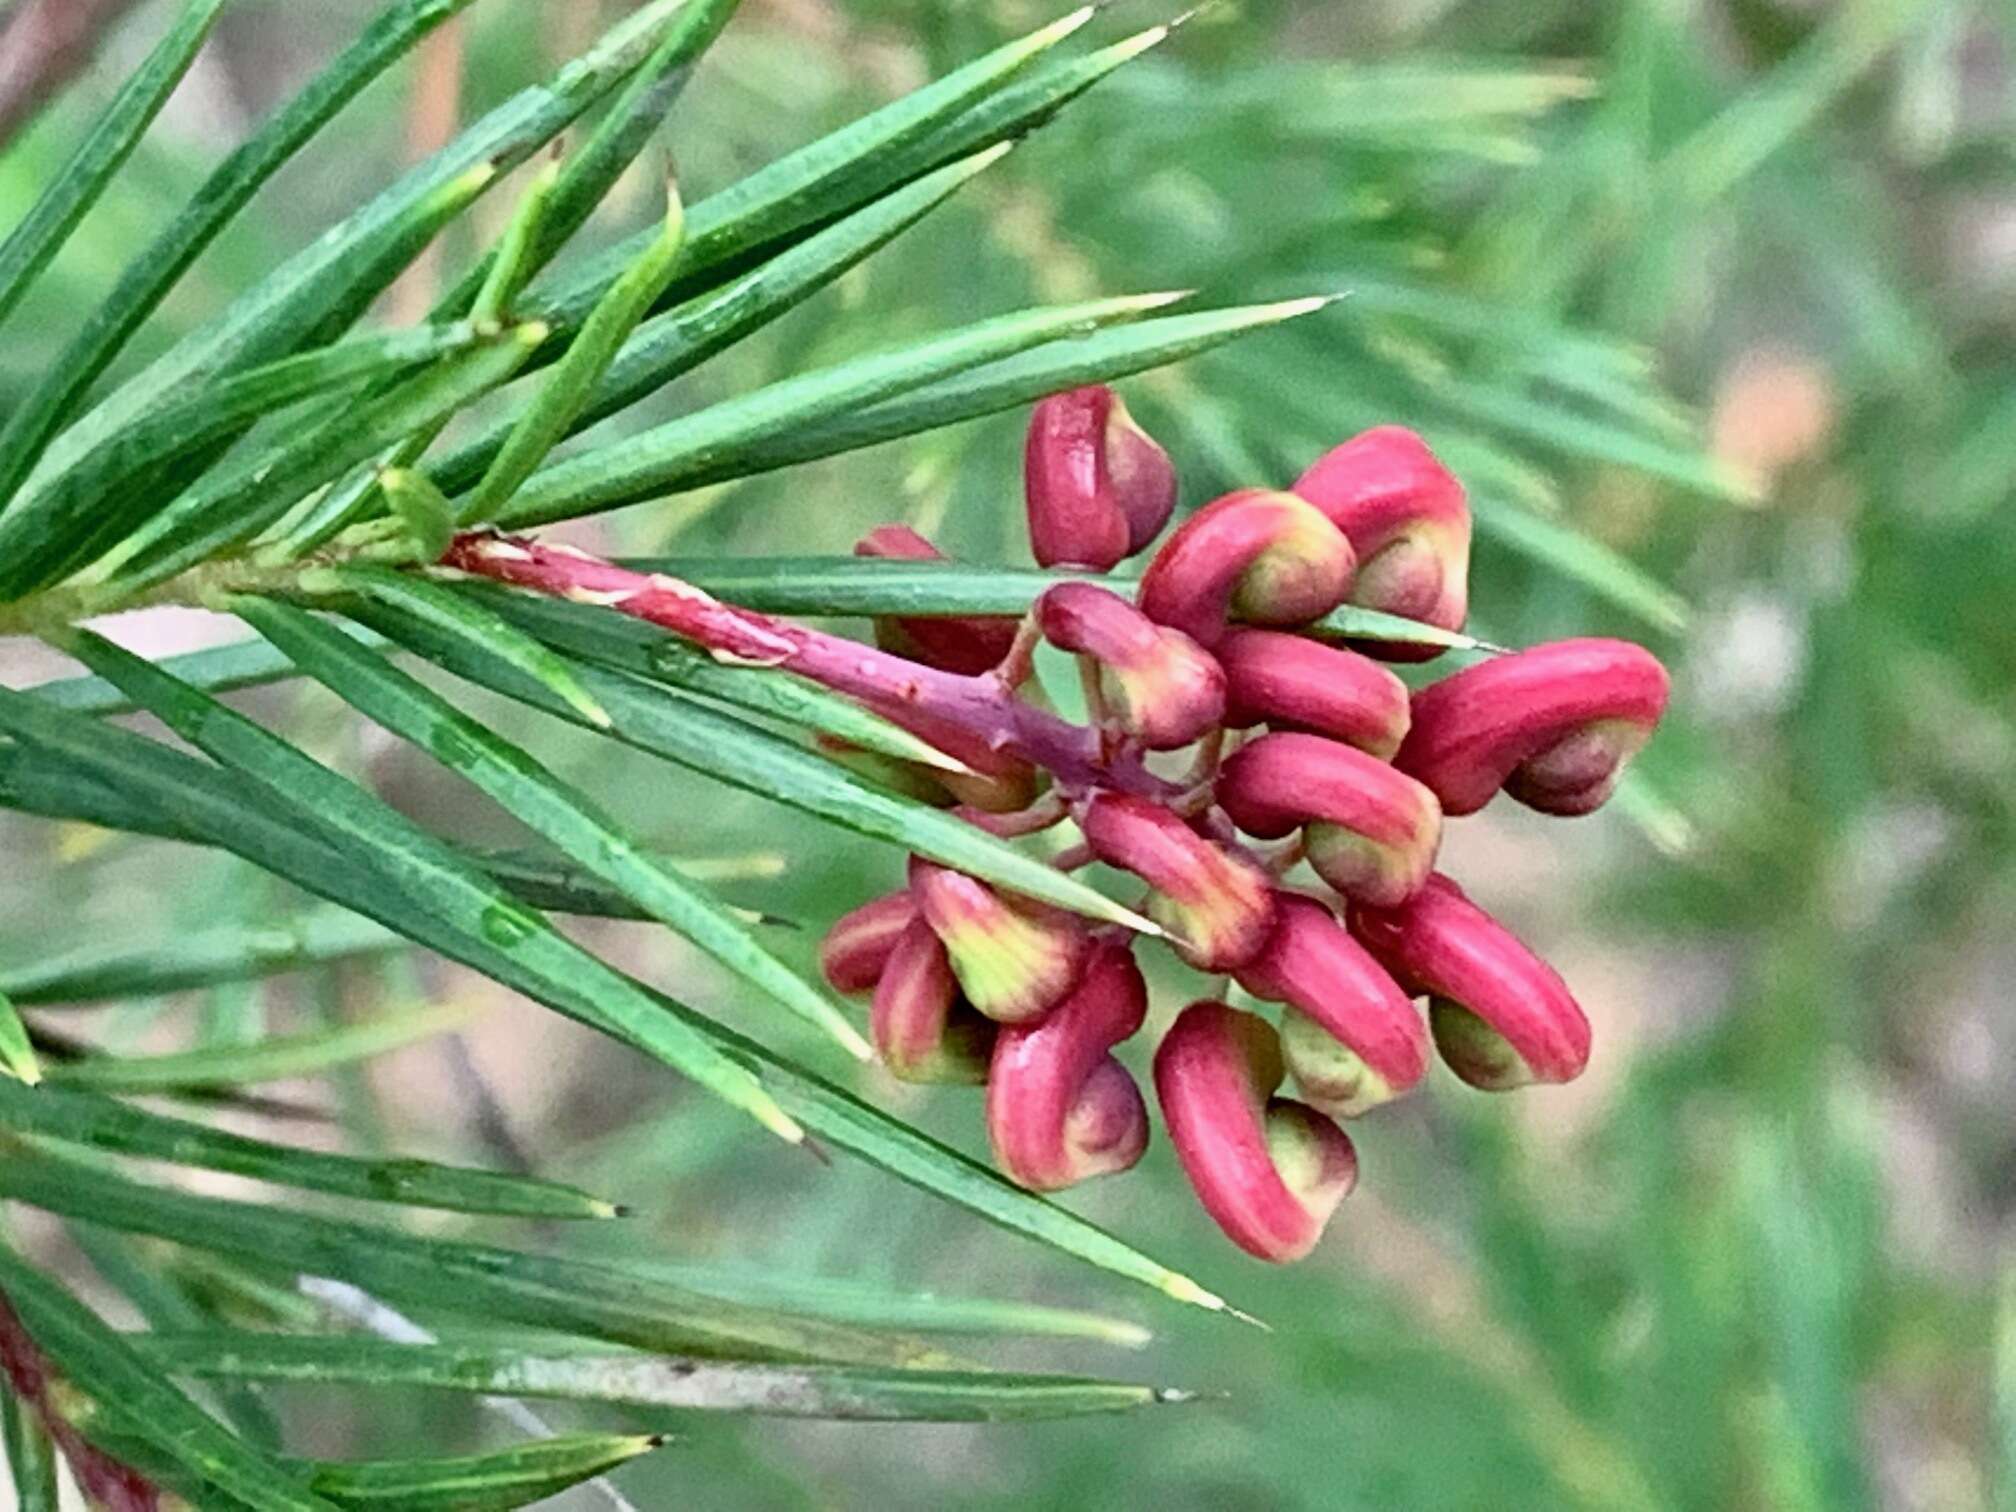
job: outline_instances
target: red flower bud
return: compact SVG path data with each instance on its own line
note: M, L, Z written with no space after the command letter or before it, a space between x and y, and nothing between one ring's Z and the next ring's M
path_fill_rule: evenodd
M1434 790L1448 815L1464 815L1480 810L1501 787L1518 801L1541 812L1569 816L1590 813L1606 801L1627 762L1649 738L1664 711L1670 679L1657 659L1638 645L1592 637L1551 643L1477 663L1414 694L1412 728L1394 762Z
M917 906L906 890L900 890L862 905L838 919L823 938L819 952L821 970L828 983L839 993L855 993L870 990L879 980L899 937L918 916Z
M1025 490L1030 536L1035 559L1044 566L1077 565L1103 571L1146 546L1165 525L1176 503L1177 478L1167 453L1135 423L1120 399L1105 386L1088 386L1048 397L1033 408L1025 448Z
M1016 1182L1035 1191L1057 1190L1098 1175L1126 1170L1139 1161L1149 1137L1146 1107L1131 1074L1108 1052L1140 1029L1147 1011L1147 987L1126 943L1111 939L1098 945L1077 987L1038 1024L1002 1028L996 1041L986 1093L988 1129L998 1165Z
M1225 678L1216 661L1185 633L1158 625L1116 593L1090 583L1066 583L1050 588L1036 601L1035 614L1044 638L1059 649L1093 658L1099 665L1100 686L1111 712L1121 728L1152 750L1174 750L1192 743L1221 722L1225 702Z
M1408 991L1429 994L1432 1032L1443 1059L1461 1079L1484 1090L1506 1090L1533 1082L1567 1082L1583 1071L1590 1051L1590 1024L1558 974L1444 876L1437 874L1407 903L1396 909L1353 908L1352 930Z
M1197 969L1213 973L1231 970L1252 959L1264 944L1274 921L1274 889L1271 880L1254 863L1203 837L1172 811L1145 798L1101 791L1086 806L1079 821L1087 844L1101 860L1140 876L1152 888L1145 912L1170 933L1176 953Z
M973 676L998 666L1013 644L1016 626L1012 617L879 617L874 620L875 641L881 648L935 668ZM900 524L883 524L856 542L855 555L872 558L929 561L945 560L942 552L916 530Z
M1412 895L1429 875L1439 844L1442 817L1433 794L1424 786L1365 753L1322 737L1292 732L1269 733L1241 748L1223 765L1215 797L1239 829L1262 839L1280 838L1301 827L1309 862L1327 883L1346 896L1380 906L1392 906Z
M1461 629L1466 615L1471 522L1463 488L1411 429L1382 425L1337 446L1316 461L1294 484L1292 491L1317 507L1352 543L1359 565L1350 602L1451 630Z
M1317 1109L1336 1117L1352 1117L1411 1091L1428 1069L1429 1033L1408 995L1320 901L1283 892L1277 896L1277 926L1261 955L1236 975L1241 986L1259 998L1284 1004L1280 1041L1288 1070L1304 1097Z
M1300 625L1326 614L1344 601L1356 562L1348 540L1313 507L1291 494L1250 488L1220 497L1187 519L1159 550L1142 578L1138 602L1154 621L1182 630L1208 649L1216 647L1230 618L1268 625Z
M890 1074L911 1082L980 1084L985 1081L996 1027L977 1013L961 995L944 946L921 917L907 925L890 954L871 1003L871 1036Z
M1390 760L1409 728L1410 710L1407 686L1385 667L1360 654L1283 632L1243 629L1228 634L1215 648L1228 688L1226 724L1237 729L1261 723L1338 739L1383 760Z
M1025 1023L1040 1017L1064 998L1078 979L1090 941L1086 925L1075 916L1036 902L1000 893L980 880L914 856L910 863L910 889L931 929L944 944L953 971L965 996L980 1013L1000 1023Z
M1314 1248L1331 1214L1355 1184L1357 1168L1351 1141L1332 1121L1302 1103L1271 1096L1282 1079L1283 1064L1276 1033L1264 1020L1215 1001L1201 1001L1186 1007L1159 1046L1154 1063L1156 1089L1172 1143L1203 1206L1232 1241L1258 1258L1281 1263L1301 1258Z

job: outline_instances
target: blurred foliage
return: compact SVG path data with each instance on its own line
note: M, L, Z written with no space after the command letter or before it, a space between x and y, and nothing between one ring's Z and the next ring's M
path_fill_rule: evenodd
M1645 758L1631 813L1589 821L1600 860L1572 859L1546 827L1493 813L1461 841L1489 896L1576 980L1600 1033L1590 1085L1490 1102L1443 1084L1363 1127L1366 1182L1315 1259L1280 1274L1233 1255L1190 1201L1168 1151L1070 1203L1269 1322L1272 1332L1157 1307L853 1163L825 1169L759 1145L726 1108L645 1080L581 1035L510 1055L512 1032L479 1037L502 1105L444 1057L395 1080L336 1079L360 1145L451 1140L443 1103L492 1157L535 1143L536 1164L642 1207L635 1224L555 1234L558 1253L767 1265L888 1288L1008 1296L1124 1314L1155 1332L1139 1373L1223 1396L1119 1419L975 1428L705 1422L619 1480L642 1507L1688 1508L2016 1508L2016 1265L2007 1248L2016 1165L2016 866L2016 474L2015 25L2007 9L1923 0L1307 4L1209 8L836 288L678 383L604 435L980 312L1141 288L1201 286L1215 304L1332 290L1349 296L1324 315L1132 383L1128 400L1184 467L1186 504L1238 482L1284 483L1331 441L1376 420L1417 425L1470 483L1478 511L1477 624L1506 641L1599 629L1647 640L1680 671L1676 714ZM753 5L708 59L672 140L690 198L1045 19L1025 0ZM1017 420L1007 416L634 509L606 527L627 550L753 555L843 551L868 524L905 517L973 560L1018 561ZM727 884L733 898L816 929L894 871L894 858L744 796L682 779L637 783L635 758L583 741L567 770L686 857L782 856L785 870ZM13 822L7 855L66 863L0 882L7 943L149 919L151 936L270 916L278 889L231 863L183 860L180 876L126 843ZM212 252L149 339L165 342L379 181L397 153L402 82L384 83ZM199 181L210 145L196 121L170 117L18 320L3 374L25 384L131 245ZM182 997L179 1039L229 1045L279 1021L309 1030L411 999L415 968L397 959ZM522 836L358 736L319 692L271 691L256 707L463 836L508 845ZM366 11L331 0L304 22L253 6L226 20L222 63L195 83L250 110ZM383 1455L483 1442L469 1408L332 1417L330 1394L270 1390L287 1415ZM543 71L555 38L496 0L472 12L467 90L486 103ZM0 220L13 220L102 98L85 90L0 163ZM734 994L675 943L608 929L622 951L709 1005ZM970 1107L877 1083L874 1096L964 1149L976 1147ZM1009 1366L1111 1369L1111 1349L1047 1340L1010 1351ZM123 1003L95 1027L104 1045L157 1044L158 1006ZM641 181L589 229L612 241L655 213ZM1158 19L1130 6L1098 23L1107 36Z

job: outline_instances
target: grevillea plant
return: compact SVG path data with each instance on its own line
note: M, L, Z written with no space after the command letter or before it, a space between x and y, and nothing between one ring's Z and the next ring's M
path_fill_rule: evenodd
M1078 10L704 196L681 185L630 239L578 252L575 236L645 151L737 0L646 0L558 73L497 105L194 329L127 350L200 256L351 99L472 0L394 0L344 54L243 143L129 266L0 422L0 635L40 638L84 673L0 697L0 808L235 856L321 900L280 924L0 964L0 1198L51 1214L150 1327L116 1331L28 1244L0 1244L0 1371L17 1482L51 1487L54 1457L107 1509L519 1506L657 1447L657 1433L547 1435L524 1394L673 1411L965 1420L1115 1410L1177 1395L1127 1383L980 1370L917 1339L947 1316L898 1297L694 1283L645 1262L572 1259L261 1199L199 1195L158 1174L161 1161L353 1201L540 1222L614 1218L618 1205L542 1178L309 1151L136 1105L127 1093L196 1093L231 1111L274 1111L240 1082L340 1064L448 1026L440 1010L166 1057L119 1056L53 1026L52 1011L423 947L624 1044L783 1142L846 1152L1005 1229L1195 1307L1229 1310L1214 1293L1039 1194L1135 1165L1152 1139L1150 1102L1120 1053L1156 1016L1136 951L1165 948L1217 982L1160 1035L1153 1099L1202 1203L1239 1246L1276 1261L1308 1252L1358 1169L1339 1124L1418 1087L1434 1051L1477 1087L1565 1080L1588 1058L1588 1024L1556 976L1434 868L1443 824L1501 791L1545 813L1588 813L1660 719L1666 677L1646 652L1603 640L1503 652L1465 633L1470 520L1461 486L1412 432L1388 425L1341 445L1285 489L1254 485L1178 515L1178 469L1107 384L1322 309L1326 296L1191 312L1157 292L1000 314L788 376L610 437L595 430L797 307L962 190L1041 124L1170 33L1167 24L1087 47ZM969 573L908 525L877 528L849 559L786 562L601 560L539 529L1031 405L1024 484L1035 570ZM832 926L818 986L750 919L416 665L888 846L904 882ZM517 817L537 845L497 854L442 836L221 698L230 689L305 676ZM279 1453L258 1382L429 1386L478 1394L534 1439L479 1457L335 1465ZM20 308L196 57L226 0L190 0L0 248L0 321ZM561 931L554 915L645 920L678 934L815 1050L786 1053L644 983ZM816 1056L914 1081L983 1084L993 1171L848 1089ZM414 325L372 325L379 296L447 228L501 185L515 195L499 233ZM219 650L152 662L97 629L103 618L166 603L214 611L254 633ZM980 1331L1112 1331L1073 1313L1011 1307L959 1315ZM1455 652L1473 663L1414 692L1387 666ZM791 615L867 617L873 643L812 628ZM1079 666L1079 696L1040 686L1052 652ZM157 1241L188 1255L186 1287L148 1259ZM1119 894L1083 874L1095 861L1130 878ZM175 738L113 722L142 711Z

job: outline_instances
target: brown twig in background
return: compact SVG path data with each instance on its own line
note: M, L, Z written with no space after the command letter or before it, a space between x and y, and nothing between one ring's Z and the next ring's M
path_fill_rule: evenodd
M440 150L453 138L459 121L466 46L463 17L457 16L429 35L416 51L406 114L405 148L408 161L417 162ZM394 324L412 324L424 318L435 297L439 276L440 247L432 245L396 281L389 294L391 317Z
M4 145L68 81L87 65L105 34L138 0L26 0L0 27L0 145Z

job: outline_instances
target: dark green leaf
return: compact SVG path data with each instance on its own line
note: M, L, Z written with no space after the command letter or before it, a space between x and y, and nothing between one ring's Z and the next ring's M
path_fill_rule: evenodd
M434 1459L345 1463L318 1461L288 1461L313 1490L343 1507L363 1512L507 1512L545 1501L586 1480L602 1475L659 1447L664 1441L656 1435L578 1434L538 1440L488 1453Z
M54 1448L33 1409L24 1404L8 1383L0 1380L0 1433L4 1438L17 1512L60 1512L58 1476Z

